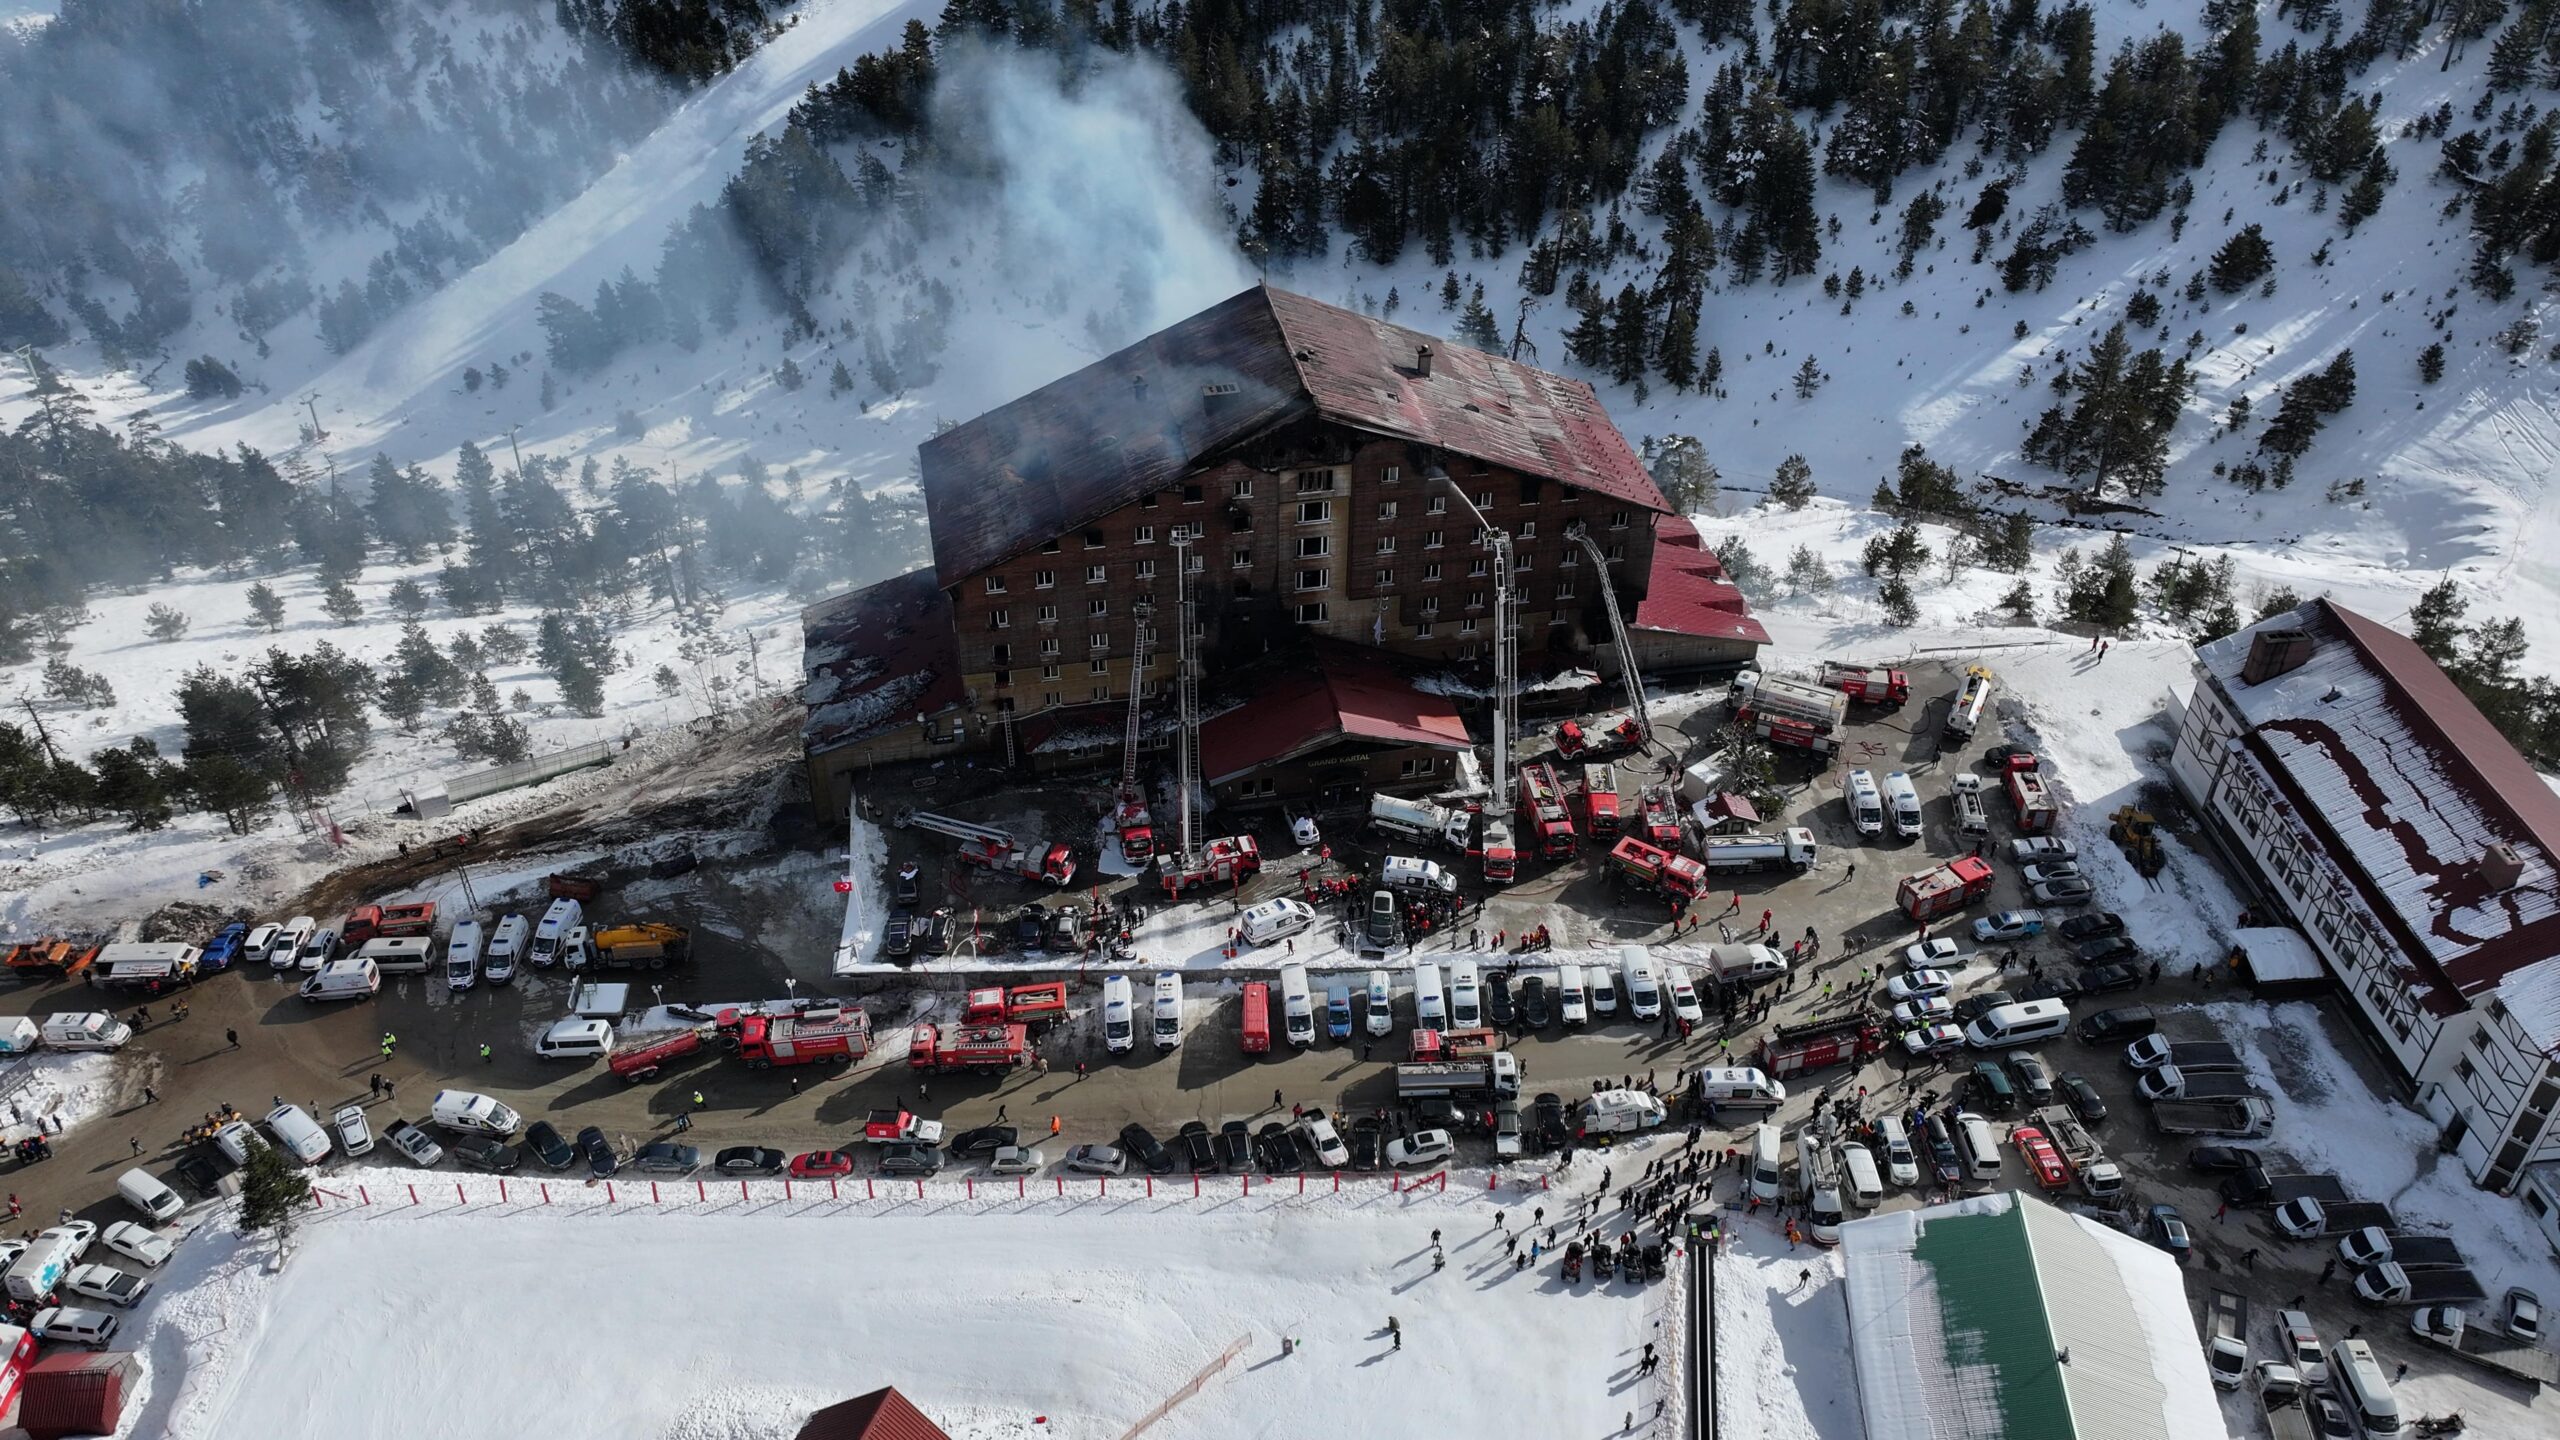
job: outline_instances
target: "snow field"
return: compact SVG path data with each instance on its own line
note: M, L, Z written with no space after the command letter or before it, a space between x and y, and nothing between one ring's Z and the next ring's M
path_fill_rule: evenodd
M1850 1352L1849 1324L1838 1252L1813 1246L1787 1247L1775 1221L1765 1225L1730 1209L1721 1216L1732 1239L1715 1262L1714 1311L1718 1365L1715 1405L1722 1432L1762 1440L1863 1440L1865 1429Z
M1138 1182L1071 1183L1072 1197L967 1201L955 1180L930 1181L924 1201L781 1201L777 1182L758 1182L755 1201L716 1180L707 1206L607 1206L575 1182L552 1182L589 1203L325 1207L306 1224L281 1275L265 1273L266 1244L208 1230L185 1245L140 1320L152 1374L125 1434L189 1437L313 1433L465 1440L533 1434L706 1440L787 1440L809 1409L891 1383L960 1436L1117 1437L1208 1369L1208 1379L1150 1433L1206 1440L1307 1432L1330 1416L1366 1433L1427 1396L1433 1423L1471 1435L1517 1435L1532 1414L1542 1436L1678 1435L1682 1283L1565 1287L1552 1259L1515 1274L1491 1216L1505 1208L1516 1232L1530 1204L1572 1201L1452 1174L1448 1188L1390 1195L1383 1177L1301 1200L1286 1181L1242 1197L1233 1178L1209 1178L1210 1199L1144 1198ZM380 1170L330 1176L328 1190L417 1179L416 1172ZM1650 1378L1635 1372L1648 1339L1674 1362ZM1432 1229L1443 1230L1448 1268L1432 1270ZM493 1200L495 1181L472 1177L460 1183ZM819 1228L822 1218L862 1224L859 1232ZM653 1279L659 1255L685 1258Z
M0 1118L0 1143L10 1143L35 1134L40 1117L55 1135L67 1133L112 1111L117 1105L116 1058L112 1053L39 1051L0 1071Z

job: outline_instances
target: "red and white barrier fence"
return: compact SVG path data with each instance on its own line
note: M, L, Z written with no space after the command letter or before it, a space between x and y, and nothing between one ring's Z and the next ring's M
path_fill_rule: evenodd
M312 1207L322 1210L544 1206L718 1208L779 1202L823 1206L950 1201L1006 1206L1079 1198L1217 1202L1235 1198L1263 1199L1275 1204L1304 1197L1359 1196L1367 1186L1373 1199L1447 1196L1451 1174L1445 1170L1410 1176L1395 1172L1302 1172L1292 1177L1191 1174L1185 1187L1173 1176L1161 1191L1150 1173L1136 1177L1140 1190L1133 1196L1125 1177L1115 1193L1111 1177L1054 1175L1050 1192L1033 1197L1027 1176L1016 1176L1014 1193L1004 1195L1000 1181L972 1175L949 1181L910 1180L906 1186L881 1186L877 1177L863 1177L859 1192L841 1181L742 1180L713 1189L707 1177L694 1177L691 1190L653 1180L643 1189L598 1181L457 1178L450 1183L450 1202L442 1176L423 1185L402 1180L378 1196L371 1182L311 1189ZM1461 1186L1460 1197L1501 1192L1507 1180L1517 1190L1544 1189L1544 1177L1493 1173L1482 1192Z

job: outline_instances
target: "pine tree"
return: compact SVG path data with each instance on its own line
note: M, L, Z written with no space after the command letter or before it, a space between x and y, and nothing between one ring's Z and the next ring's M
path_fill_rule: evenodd
M127 746L105 748L94 755L97 803L124 816L134 831L157 830L164 827L173 814L172 791L178 779L178 768L161 759L158 747L150 738L136 736Z
M432 601L425 588L414 579L405 577L395 582L388 593L388 602L394 611L403 616L413 620L425 615L431 607Z
M248 1232L272 1231L281 1249L290 1245L292 1235L301 1215L311 1202L311 1183L302 1167L285 1159L280 1152L253 1137L249 1143L248 1160L242 1172L240 1224Z
M805 383L805 375L792 357L786 356L774 373L775 382L786 392L798 392Z
M1823 375L1815 358L1808 353L1795 373L1793 381L1794 389L1799 399L1811 399L1823 382Z
M1647 317L1643 299L1632 283L1622 287L1612 306L1609 345L1609 367L1612 378L1620 384L1631 384L1645 374L1648 337Z
M263 582L256 582L247 590L246 597L253 622L272 634L281 630L285 615L285 603L270 586Z
M653 683L657 693L662 697L672 698L681 693L681 681L673 667L662 663L656 670L653 676Z
M258 771L226 754L209 754L189 758L182 767L180 786L198 808L223 817L232 835L248 835L269 809L274 785Z
M146 628L154 639L164 643L172 642L183 637L192 624L190 618L165 603L154 602L146 612Z
M1768 492L1769 498L1792 511L1802 510L1818 494L1809 462L1801 453L1787 455L1778 465Z
M851 391L854 387L853 377L842 360L838 359L833 362L829 377L829 393L831 398L840 396Z
M2244 227L2229 238L2211 259L2208 270L2213 288L2224 294L2235 294L2250 287L2273 270L2273 253L2260 225L2253 223Z
M1896 628L1907 628L1915 624L1919 617L1919 609L1908 581L1898 574L1886 578L1879 587L1878 597L1885 623Z
M2428 344L2420 354L2418 364L2422 382L2432 385L2440 381L2445 373L2446 352L2441 342Z
M2021 624L2030 624L2034 622L2036 606L2034 591L2031 582L2021 578L2013 584L1998 603L1999 608Z
M363 607L349 584L343 580L334 579L324 585L321 607L325 615L341 624L352 624L362 617Z
M1468 300L1458 326L1458 337L1472 347L1491 353L1499 353L1503 348L1499 330L1492 311L1484 304L1480 287Z
M2448 576L2424 592L2411 609L2409 636L2418 648L2441 666L2450 668L2456 660L2468 602L2462 598L2455 582Z
M1790 555L1786 572L1787 585L1792 592L1805 595L1827 595L1833 588L1833 581L1827 565L1809 546L1799 544Z

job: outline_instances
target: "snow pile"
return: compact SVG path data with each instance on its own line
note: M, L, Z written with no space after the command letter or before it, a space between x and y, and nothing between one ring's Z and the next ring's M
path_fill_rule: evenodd
M39 1119L53 1134L65 1133L114 1110L118 1103L116 1056L110 1053L41 1051L17 1062L0 1075L0 1141L11 1142L37 1133Z
M1714 1312L1718 1369L1716 1403L1719 1432L1762 1440L1863 1440L1865 1428L1850 1358L1849 1318L1836 1251L1788 1247L1776 1227L1726 1212L1733 1239L1716 1261Z

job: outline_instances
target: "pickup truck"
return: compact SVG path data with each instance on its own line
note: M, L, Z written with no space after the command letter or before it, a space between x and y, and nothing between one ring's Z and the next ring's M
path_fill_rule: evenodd
M2230 1072L2191 1072L2176 1066L2164 1066L2143 1073L2137 1083L2137 1091L2145 1101L2243 1099L2261 1095L2254 1078L2244 1073Z
M2293 1239L2308 1240L2343 1235L2370 1228L2393 1234L2397 1229L2396 1220L2387 1204L2353 1201L2332 1203L2312 1198L2302 1198L2279 1203L2272 1214L2278 1228Z
M2359 1299L2369 1304L2389 1306L2469 1303L2485 1300L2485 1294L2473 1273L2466 1269L2408 1270L2398 1263L2387 1261L2358 1272L2353 1286Z
M2227 1043L2174 1041L2155 1033L2136 1040L2126 1048L2125 1063L2130 1069L2149 1070L2171 1065L2192 1073L2223 1073L2243 1071L2246 1067L2238 1050Z
M2408 1271L2461 1268L2466 1264L2458 1246L2449 1238L2437 1235L2401 1234L2370 1228L2347 1233L2336 1246L2342 1261L2359 1269L2394 1261Z
M2230 1205L2249 1207L2279 1205L2306 1199L2327 1203L2345 1203L2349 1196L2343 1184L2335 1175L2271 1174L2262 1168L2249 1165L2224 1178L2220 1188L2223 1200Z
M909 1141L938 1146L943 1138L944 1127L941 1121L924 1119L904 1110L891 1108L870 1110L866 1116L863 1141L873 1144L885 1144L901 1141Z
M2411 1332L2486 1368L2543 1385L2560 1385L2560 1357L2536 1344L2505 1334L2485 1317L2474 1321L2461 1307L2450 1305L2428 1305L2413 1312Z
M2233 1390L2238 1389L2249 1371L2248 1306L2245 1298L2229 1291L2212 1291L2208 1333L2205 1350L2211 1380L2218 1388Z
M2119 1201L2123 1194L2123 1177L2120 1167L2106 1159L2102 1148L2068 1106L2048 1106L2035 1109L2029 1118L2059 1151L2087 1196L2102 1203Z

